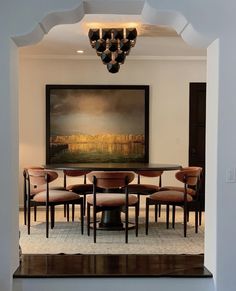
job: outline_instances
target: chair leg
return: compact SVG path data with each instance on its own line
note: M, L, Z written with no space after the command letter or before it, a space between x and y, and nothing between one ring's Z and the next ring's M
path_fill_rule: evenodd
M27 213L28 219L27 218L28 222L27 221L28 225L27 223L28 232L28 236L30 234L30 230L31 220L31 211L30 202L28 201Z
M157 222L158 218L158 204L155 204L155 222Z
M72 222L74 222L75 208L75 204L73 202L72 207Z
M87 235L90 236L90 204L87 203Z
M46 238L48 238L49 234L49 206L50 205L46 204Z
M64 204L64 217L66 217L66 204Z
M83 200L83 214L85 217L86 213L86 195L84 195Z
M140 205L136 204L135 209L135 217L136 231L136 237L138 237L138 218L139 210L139 206Z
M37 219L37 206L34 206L34 220L36 223Z
M166 207L166 228L169 229L169 204L167 204Z
M195 233L198 233L198 211L196 208L195 213Z
M148 231L149 221L149 198L146 198L146 235L148 235Z
M84 199L83 199L80 205L81 209L80 213L81 215L81 233L83 236L84 230Z
M139 217L140 209L140 194L137 195L138 199L138 215Z
M24 209L24 225L27 225L27 198L25 194L24 196L24 207L23 205Z
M201 227L202 221L202 211L200 207L199 212L199 224Z
M128 214L129 208L130 207L126 206L125 215L125 243L128 243L128 219L129 215Z
M94 243L96 243L96 208L97 207L93 206L93 226L94 230L93 228L94 238Z
M172 228L175 228L175 213L176 207L174 204L172 207Z
M70 212L70 205L68 204L66 204L67 220L67 222L69 222Z
M159 217L161 217L161 204L159 204Z
M51 219L51 229L55 228L54 227L55 222L54 224L55 221L54 219L55 217L55 210L54 212L55 208L54 205L51 205L50 209Z
M188 213L187 208L188 207L184 206L184 237L188 236L187 235L187 219Z

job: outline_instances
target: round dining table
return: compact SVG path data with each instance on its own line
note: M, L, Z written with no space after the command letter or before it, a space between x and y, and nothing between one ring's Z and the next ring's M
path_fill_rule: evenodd
M44 165L44 169L57 170L71 170L92 171L150 171L172 171L181 169L181 165L175 164L166 164L144 163L64 163L60 164L48 164ZM121 209L115 209L111 210L106 210L102 212L101 219L99 223L98 229L103 230L120 230L124 229L123 224L121 218ZM132 223L130 227L132 229Z

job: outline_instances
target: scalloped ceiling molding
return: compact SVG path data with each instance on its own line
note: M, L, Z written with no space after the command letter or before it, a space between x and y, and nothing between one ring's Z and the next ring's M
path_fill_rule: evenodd
M82 2L74 9L65 11L53 12L45 16L31 32L25 35L13 37L13 39L19 47L33 44L40 41L49 30L56 25L61 24L66 24L79 22L83 18L85 14L99 14L103 12L108 13L123 14L140 15L144 22L153 25L169 26L182 36L185 41L195 46L206 47L212 40L196 32L190 23L188 23L185 17L177 11L162 10L158 10L154 7L151 6L149 2L139 1L111 1L107 8L107 0L103 0L101 1L90 1Z

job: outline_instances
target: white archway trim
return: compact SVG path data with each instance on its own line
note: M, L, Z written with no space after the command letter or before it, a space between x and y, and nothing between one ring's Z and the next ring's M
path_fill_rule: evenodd
M80 1L80 4L74 9L65 11L61 11L53 12L45 16L42 20L31 32L24 35L18 36L16 36L12 38L18 47L30 45L34 44L40 41L44 36L44 35L48 33L51 28L57 25L62 24L70 24L78 22L84 17L85 13L85 5L83 1Z
M144 22L149 24L158 25L164 25L169 26L176 30L177 33L180 34L188 23L185 17L179 13L175 11L167 10L158 10L150 6L149 3L145 3L143 10L141 15Z
M78 22L83 18L85 14L125 14L140 15L145 23L170 26L189 44L195 47L207 47L213 42L214 38L203 35L196 31L192 25L188 21L184 15L177 11L171 10L159 10L151 4L146 1L141 0L139 1L114 1L110 2L106 0L97 2L95 1L83 1L81 0L78 6L74 9L63 11L57 11L50 13L44 17L32 31L24 35L16 36L12 38L18 47L30 45L34 44L40 41L43 37L53 27L60 24L69 24Z
M215 40L214 38L205 36L196 31L192 25L193 24L188 23L188 25L186 25L184 29L181 33L181 36L185 42L192 46L202 48L206 48Z
M203 35L195 30L191 23L189 23L187 19L183 16L183 14L177 11L170 10L166 10L158 9L146 1L142 13L142 17L144 22L155 25L164 25L169 26L176 30L177 33L182 36L185 42L195 47L207 48L216 38L204 35Z
M51 28L57 25L62 24L70 24L78 22L83 18L85 14L111 14L134 15L140 15L142 11L144 4L145 0L130 0L112 1L108 0L94 1L86 1L80 0L78 6L74 9L63 11L57 11L50 13L44 17L32 31L26 34L12 37L13 40L18 47L20 47L34 44L38 42L42 39L44 35L48 33Z

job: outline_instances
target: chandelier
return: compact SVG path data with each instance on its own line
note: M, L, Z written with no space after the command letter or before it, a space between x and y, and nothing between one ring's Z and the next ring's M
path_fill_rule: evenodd
M96 49L97 55L101 58L102 62L106 65L109 72L112 73L117 73L120 68L120 64L123 64L127 55L128 55L131 49L136 43L137 32L136 28L114 28L110 29L90 29L88 33L89 38L92 48Z

